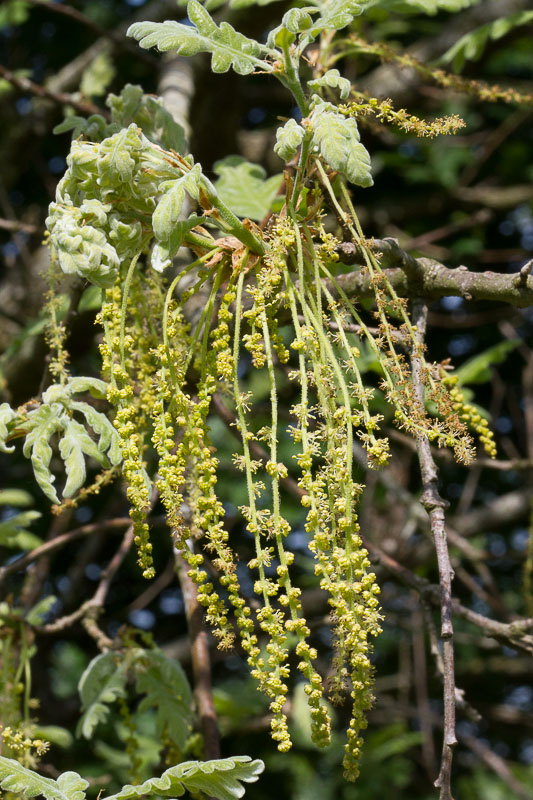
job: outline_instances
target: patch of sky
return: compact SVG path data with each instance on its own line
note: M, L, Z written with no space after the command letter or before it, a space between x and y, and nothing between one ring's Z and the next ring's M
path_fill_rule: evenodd
M52 39L56 35L57 31L57 27L55 23L48 21L44 21L41 26L41 35L46 39Z
M97 581L100 577L102 570L99 564L93 563L89 563L85 569L85 574L88 579L92 581Z
M525 551L527 547L530 535L528 530L524 528L519 528L512 533L511 539L512 545L515 550L521 551Z
M52 174L57 175L61 174L65 171L66 167L66 162L63 156L56 155L52 157L48 160L48 165L49 169Z
M23 97L18 99L15 104L16 110L20 116L24 116L30 113L32 106L32 101L28 98Z
M246 117L248 122L252 125L258 125L262 123L266 118L267 114L265 109L259 107L255 107L250 109L247 113Z
M407 158L420 158L420 146L416 142L410 141L408 142L402 142L398 148L398 152L403 156Z
M151 611L147 609L135 609L130 612L128 616L129 622L134 626L143 630L150 630L154 626L156 619L155 614Z
M504 434L508 434L512 431L513 427L512 421L509 417L505 416L500 416L494 421L494 426L499 433Z
M66 592L70 589L71 583L70 579L67 576L63 575L58 577L55 581L56 586L58 591L62 594Z
M91 509L87 507L80 507L75 510L74 515L76 521L82 524L88 523L91 519L93 517L93 513Z
M172 589L167 589L162 592L159 599L159 608L162 613L166 615L173 615L182 614L184 607L183 596L179 589L174 588Z
M12 190L9 194L9 199L11 203L14 207L20 207L25 204L25 199L24 194L20 191L16 190Z
M519 760L523 763L528 765L533 763L533 740L529 739L525 739L521 744L519 752Z
M464 302L462 298L455 296L448 296L441 298L440 303L443 308L448 311L453 311L457 310L463 306Z
M488 538L488 549L492 555L499 558L505 555L507 551L507 545L504 537L499 534L490 534Z
M521 685L514 688L505 695L505 702L510 705L525 710L531 710L533 707L533 687L526 685Z
M301 530L293 530L287 537L286 541L289 548L294 551L308 551L309 535L305 531Z
M452 336L448 343L448 352L455 357L467 354L474 349L476 342L475 338L469 334L460 334L462 335Z

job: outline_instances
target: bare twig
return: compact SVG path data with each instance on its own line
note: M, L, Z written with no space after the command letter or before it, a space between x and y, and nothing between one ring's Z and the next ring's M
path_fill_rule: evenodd
M122 564L134 541L133 525L131 523L123 537L121 544L106 568L102 573L98 586L93 596L72 613L58 619L51 623L37 628L38 632L48 634L61 632L73 624L81 618L87 631L103 649L109 649L111 641L101 632L96 623L97 618L103 607L113 578Z
M139 59L144 61L152 66L156 66L159 62L155 57L134 45L131 41L115 31L101 26L95 21L77 9L70 5L55 3L51 3L46 0L28 0L34 5L44 8L48 11L69 17L95 32L98 36L110 40L114 46L127 52Z
M50 560L45 557L38 562L32 565L25 575L20 597L20 607L27 611L36 603L41 594L43 585L48 575L50 564ZM61 520L57 519L52 520L47 537L47 541L51 542L61 534L64 528L68 526L70 518L70 514L66 514Z
M0 76L10 83L15 88L23 93L33 95L60 105L69 105L83 115L99 114L109 120L108 112L100 108L88 100L80 100L67 93L54 91L32 81L27 78L18 76L2 65L0 65Z
M455 684L451 586L453 574L448 551L444 510L447 504L438 493L438 471L432 456L429 440L425 434L417 437L417 447L423 487L421 502L428 513L436 551L441 591L441 637L443 644L444 678L444 734L440 773L434 785L440 789L440 800L452 800L451 785L451 773L453 749L457 743L455 728ZM422 363L417 346L412 351L411 365L415 398L422 408L424 407L424 387L422 379ZM426 328L427 306L421 301L415 300L413 304L413 323L417 331L416 337L418 347L422 347Z
M460 738L463 743L501 779L516 796L522 800L531 800L531 796L530 791L523 786L514 776L504 759L484 744L480 739L463 734Z
M128 517L121 517L101 522L97 522L88 524L56 536L40 545L25 555L11 562L0 568L0 586L8 575L19 571L38 559L55 551L80 538L86 537L107 530L111 531L115 530L119 530L130 525L131 521Z
M148 587L143 593L136 597L128 607L128 612L145 608L171 583L175 575L174 560L171 558L164 570Z
M414 680L416 700L419 713L420 728L422 735L422 753L425 769L430 777L435 774L436 768L435 753L433 735L433 728L431 720L431 709L429 701L427 683L427 669L422 610L418 607L413 614L412 623L412 629Z
M112 641L106 637L97 625L97 620L104 606L112 581L120 568L134 541L134 524L129 524L119 547L111 560L102 573L96 590L93 596L72 613L36 629L39 633L55 633L63 630L81 619L83 625L87 631L95 640L100 649L107 649L112 645ZM157 488L153 487L150 503L150 510L154 508L159 496Z
M528 278L531 273L533 265L533 259L532 259L522 266L518 274L518 281L521 286L526 286Z
M524 281L518 280L515 274L496 273L491 271L481 272L471 272L464 265L452 270L434 259L424 258L416 258L402 249L393 238L371 240L367 245L379 255L381 267L386 270L387 279L400 296L419 296L427 300L440 298L446 296L460 296L467 300L489 300L518 307L524 307L533 304L533 276L526 276ZM368 276L363 270L342 275L337 278L339 284L349 296L373 297L373 287ZM365 265L364 249L352 242L344 242L336 249L342 263Z
M101 37L47 80L47 87L53 91L64 91L78 85L82 74L97 55L110 50L109 37ZM176 13L177 6L175 0L153 0L144 5L128 19L118 25L114 30L115 35L124 37L131 22L149 20L156 21L169 17Z
M15 219L8 219L0 218L0 229L9 231L26 233L31 235L39 232L42 230L39 226L19 221Z

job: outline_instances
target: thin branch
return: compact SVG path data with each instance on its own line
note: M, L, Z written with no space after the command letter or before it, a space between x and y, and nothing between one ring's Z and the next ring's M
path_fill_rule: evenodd
M158 60L150 54L134 45L131 41L115 31L101 26L95 21L77 9L69 5L55 3L51 3L47 0L29 0L33 5L42 7L48 11L69 17L93 31L99 36L105 39L109 39L116 47L134 55L136 59L144 61L152 66L158 66Z
M422 753L425 769L430 777L436 773L436 759L434 746L433 729L431 718L431 708L428 695L427 678L427 669L422 610L418 607L413 614L412 625L412 638L415 694L419 716L420 728L422 735Z
M447 504L438 494L438 471L432 456L429 440L425 434L417 437L417 448L423 487L423 493L420 501L428 513L436 551L441 591L441 638L443 642L444 680L444 732L440 774L434 784L440 788L440 800L452 800L451 785L451 774L453 750L457 743L455 728L455 683L452 610L452 591L451 586L453 574L448 551L444 510ZM415 397L421 408L424 408L424 387L422 377L422 362L418 348L415 344L411 359L413 385ZM424 340L427 316L427 305L416 299L413 304L413 323L416 329L417 345L421 348Z
M110 45L108 37L101 37L47 80L47 87L53 91L64 91L72 87L78 86L83 72L96 57L104 52L109 51ZM176 0L153 0L141 8L128 19L116 26L113 31L115 35L124 37L129 26L132 22L148 20L159 21L166 17L171 18L176 12Z
M0 76L10 83L13 87L25 94L31 94L45 100L48 100L60 105L69 105L83 115L98 114L109 120L108 112L100 108L88 100L79 100L67 93L53 91L24 77L17 76L3 65L0 65Z
M516 796L522 800L531 800L531 792L521 784L514 776L504 759L484 744L480 739L463 734L460 738L463 743L501 779Z
M106 521L91 523L56 536L40 545L25 555L6 565L0 568L0 586L7 576L23 569L36 560L55 551L80 538L86 537L107 530L111 531L115 530L119 530L130 525L131 521L128 517L124 518L120 517Z
M40 633L50 634L62 631L74 624L79 619L85 620L83 624L89 634L96 640L98 644L102 644L104 636L96 624L96 620L104 605L110 586L115 575L122 564L134 541L133 525L131 523L123 537L121 544L106 568L102 573L98 586L93 596L72 613L64 616L50 623L35 629ZM103 649L109 649L111 640L104 638L108 641L103 645ZM87 623L86 620L92 620L92 623Z
M533 304L533 277L529 275L496 273L491 271L473 272L462 266L452 270L434 259L424 258L416 258L402 249L394 239L371 240L367 245L379 256L381 266L386 272L387 277L397 293L402 296L418 296L430 301L446 296L460 296L467 300L489 300L518 307L524 307ZM372 297L374 293L371 282L365 270L342 275L337 278L339 284L349 296ZM352 242L344 242L336 249L342 263L365 265L363 249Z
M133 524L130 523L117 550L109 563L102 573L96 590L93 596L72 613L43 626L36 628L36 632L49 634L61 631L70 626L80 619L87 632L93 637L100 648L104 650L112 646L112 642L100 629L97 624L97 620L104 606L112 582L133 544L135 537ZM159 496L158 490L154 484L150 502L150 511L154 508Z
M175 575L174 561L171 557L164 570L148 587L145 591L135 598L130 604L127 609L128 612L145 608L171 583Z
M9 231L26 233L31 235L39 232L42 230L39 226L28 223L26 223L13 219L8 219L0 218L0 229Z

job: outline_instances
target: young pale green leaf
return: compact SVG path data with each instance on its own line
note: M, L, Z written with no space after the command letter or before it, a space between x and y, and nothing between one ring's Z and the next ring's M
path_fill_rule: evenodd
M42 543L41 539L26 529L31 522L41 517L41 513L35 510L28 510L15 515L4 521L0 522L0 545L9 548L15 548L23 550L30 550Z
M172 149L181 154L185 153L185 132L182 126L176 122L164 106L161 98L146 95L140 85L125 84L119 95L110 94L106 100L106 105L110 108L113 124L118 124L120 128L127 127L133 122L142 129L145 136L150 140L159 144L166 149Z
M18 508L22 507L26 507L33 504L33 498L31 494L25 490L16 488L6 489L0 490L0 506L5 505L13 506Z
M341 99L347 99L350 93L351 86L350 81L346 78L342 77L337 69L332 69L327 71L324 75L317 79L309 81L308 84L309 88L315 90L324 87L338 89Z
M172 21L160 23L145 22L135 23L129 27L127 34L138 40L141 47L146 48L157 46L160 51L176 50L181 56L191 56L201 52L209 52L212 56L212 70L216 73L226 72L231 66L238 74L247 75L256 69L271 70L270 64L260 58L266 50L257 42L242 35L226 22L222 22L219 28L203 6L196 0L189 0L187 11L192 26L185 25Z
M70 421L67 426L63 435L59 442L59 452L65 464L67 479L63 492L63 496L68 498L74 496L84 483L86 476L86 471L84 453L82 445L79 439L79 428L86 435L85 429L78 423Z
M18 761L0 756L0 786L7 791L19 793L27 797L43 796L48 800L84 800L88 782L74 772L63 773L57 780L46 778L33 771L21 765Z
M198 185L201 175L201 166L197 163L190 172L175 180L165 182L161 188L164 193L158 203L152 217L152 223L154 234L157 240L161 242L167 241L170 237L182 211L186 193L196 201L199 197L199 189Z
M157 730L161 737L166 733L179 749L183 751L190 731L190 724L192 713L192 694L187 678L179 663L175 660L167 658L161 650L147 650L136 662L136 688L139 693L146 693L146 697L140 703L138 709L141 713L152 707L156 707L157 719Z
M478 60L482 55L489 41L495 41L504 36L516 27L530 23L533 19L533 11L521 11L495 20L479 27L461 37L439 60L443 63L452 63L455 70L460 72L466 60Z
M86 476L85 456L92 458L102 465L108 465L107 459L116 466L122 459L119 436L107 416L86 403L72 400L72 395L76 393L89 392L98 397L106 397L107 384L99 379L87 377L76 377L70 379L65 385L55 384L49 387L43 395L43 404L37 409L29 413L22 423L26 432L26 439L23 450L25 457L31 457L36 480L47 496L54 502L59 502L53 485L54 479L49 468L52 455L50 440L57 433L59 437L59 452L65 464L67 480L63 493L64 497L71 497L81 488ZM71 415L75 411L81 413L90 427L100 436L96 443L84 426Z
M182 245L185 235L195 227L205 221L203 217L193 214L187 219L178 221L174 224L168 239L156 243L153 248L151 255L151 265L156 271L161 272L171 265L173 259Z
M120 261L116 249L108 242L106 234L101 230L86 222L80 209L73 206L70 202L65 204L55 202L50 204L46 225L51 234L51 240L57 251L61 268L67 274L77 274L101 288L107 288L114 284L117 277Z
M219 177L215 184L216 191L222 201L237 215L259 221L270 211L272 203L281 185L283 178L281 174L265 179L265 170L260 166L249 162L239 156L231 156L217 162L214 166L214 170Z
M296 34L309 30L313 24L312 18L306 9L292 8L285 13L279 26L272 30L269 34L267 42L270 47L278 47L282 48L288 46L294 42L296 38Z
M250 7L254 5L261 6L265 6L275 2L279 2L279 0L229 0L229 8L238 10ZM226 0L206 0L202 3L209 12L213 11L219 8L225 4ZM182 7L187 5L187 0L178 0L178 6Z
M105 398L107 393L107 383L100 379L93 377L71 377L66 384L66 388L69 394L76 394L88 392L94 397L101 398Z
M37 626L43 624L45 618L58 599L53 595L47 595L29 610L25 617L26 621L31 625Z
M97 445L99 453L107 455L111 464L118 465L122 459L122 454L120 444L120 438L116 430L106 415L98 411L87 403L72 401L69 405L73 411L80 411L85 417L87 422L91 427L100 437Z
M9 435L8 425L16 420L17 414L6 401L5 403L0 404L0 452L9 453L14 452L14 446L6 446L6 440Z
M94 114L87 118L73 115L67 116L63 121L53 128L53 133L57 135L65 132L72 131L72 138L76 139L83 135L88 141L100 141L107 137L116 133L120 130L119 126L107 123L104 117L98 114Z
M90 739L96 726L105 720L109 712L109 704L114 702L117 698L125 696L125 688L127 676L126 662L120 662L116 654L108 652L96 656L87 667L81 677L78 687L82 704L83 713L78 725L78 734Z
M333 109L329 104L324 103L317 105L312 113L313 136L312 143L329 165L334 169L345 175L352 183L364 187L372 186L371 164L369 153L359 140L359 133L355 120L344 117Z
M83 95L87 97L99 97L105 94L107 88L114 78L116 72L113 60L108 52L105 51L98 54L84 71L80 83L80 89Z
M244 796L245 790L241 782L251 783L256 781L264 768L264 763L258 759L253 761L247 756L235 756L235 757L204 762L189 761L167 769L160 778L153 778L137 786L128 785L116 794L105 799L108 800L127 800L145 795L161 794L172 797L181 797L185 791L196 792L200 791L219 800L237 800Z
M275 152L286 162L292 159L300 146L304 136L305 132L304 128L297 123L294 119L289 119L284 126L277 129L276 136L276 143L274 147Z
M143 144L138 127L133 122L130 126L109 137L100 143L98 155L98 162L99 182L101 186L115 188L124 183L128 183L132 180L137 161L132 154L143 149Z
M361 3L354 0L319 0L315 3L320 8L321 15L313 22L312 31L313 38L322 30L341 30L350 24L354 18L362 13L363 7Z
M62 429L66 420L63 407L56 402L50 405L44 404L31 413L26 427L28 428L23 449L23 453L26 457L31 459L35 477L38 484L47 497L54 503L59 503L59 499L53 485L55 478L52 474L49 467L52 456L52 449L48 441L57 431Z

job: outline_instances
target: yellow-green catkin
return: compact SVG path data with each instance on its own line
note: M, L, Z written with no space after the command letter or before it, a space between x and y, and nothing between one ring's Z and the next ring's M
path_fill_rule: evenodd
M98 319L103 325L105 333L104 340L100 347L104 374L109 377L108 400L117 409L114 424L119 435L123 460L123 477L127 487L126 492L130 505L130 515L134 528L134 541L137 548L139 565L145 578L152 578L155 574L152 558L152 547L149 537L149 527L146 520L150 507L151 487L143 459L145 444L141 432L147 429L141 424L146 415L146 409L139 410L139 403L134 391L135 384L125 367L131 365L128 355L135 345L134 337L127 334L121 342L120 331L121 303L122 298L119 286L107 290ZM152 371L147 369L143 377L145 381L151 380Z
M457 376L446 376L443 380L444 385L448 387L449 394L453 410L460 420L463 423L476 432L487 456L491 458L496 458L497 454L497 450L493 432L489 426L488 420L481 410L467 401L457 382Z
M47 319L47 323L45 331L45 340L50 352L50 356L48 368L50 373L57 382L64 384L68 377L68 370L69 354L65 347L67 334L66 326L61 318L65 313L65 297L58 293L59 282L62 274L57 264L57 256L55 249L51 246L51 261L47 276L48 290L45 296L45 305L43 311Z

